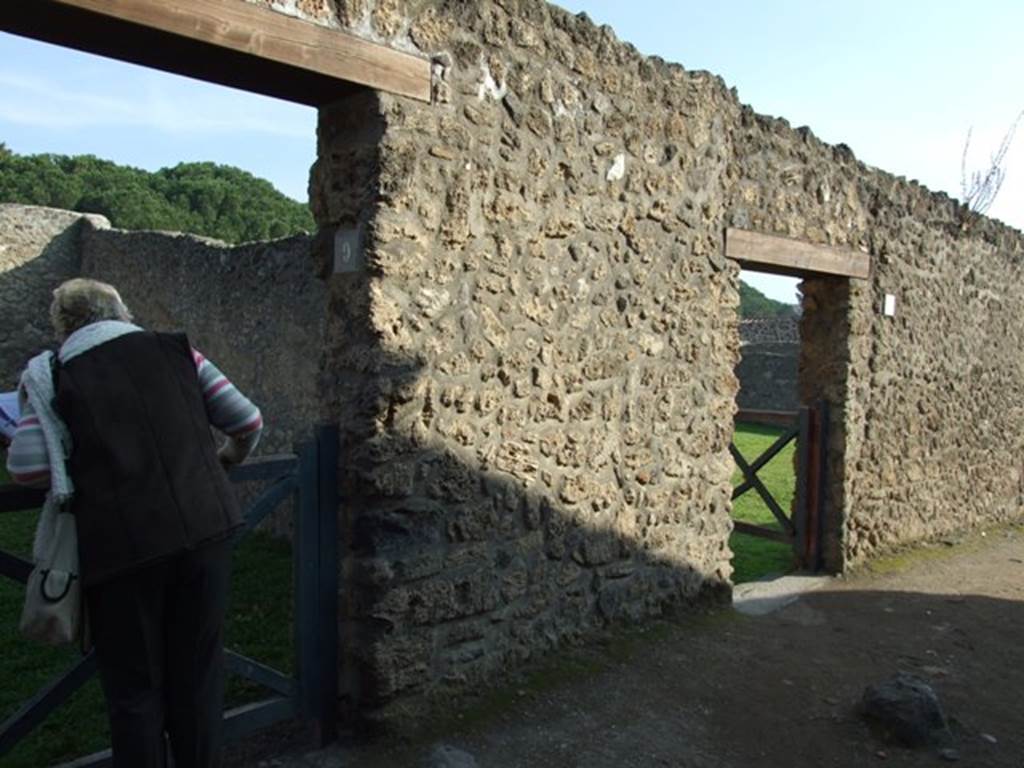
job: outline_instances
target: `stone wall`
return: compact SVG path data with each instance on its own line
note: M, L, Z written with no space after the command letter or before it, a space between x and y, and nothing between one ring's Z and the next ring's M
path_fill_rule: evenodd
M798 377L800 350L799 323L796 317L778 318L749 318L740 320L739 329L741 343L739 364L735 370L740 385L736 403L740 409L761 410L794 411L800 406Z
M731 460L727 452L736 392L738 269L719 253L725 212L717 193L727 166L728 138L711 105L717 79L647 62L612 36L555 8L529 3L510 10L484 3L441 7L429 4L408 24L381 3L368 12L367 23L398 32L439 57L438 104L418 104L385 95L364 95L322 111L312 206L321 225L365 230L367 265L362 273L333 275L327 366L335 377L324 391L342 425L342 486L348 538L345 609L350 694L366 706L472 686L610 622L654 615L670 606L728 593Z
M295 443L308 439L320 418L318 387L320 354L323 344L326 309L326 288L313 271L310 236L302 235L275 241L230 246L218 241L184 234L155 232L130 232L86 226L82 234L82 275L114 283L141 325L154 330L185 330L194 346L211 360L262 409L266 426L259 453L290 452Z
M744 318L739 321L739 330L741 346L763 344L783 343L790 344L800 344L799 317L795 316L784 316L782 317L764 317Z
M78 274L80 267L79 234L85 219L81 214L53 209L0 203L0 306L4 307L0 327L0 392L13 390L26 363L34 354L55 344L48 314L52 289L62 281ZM89 216L95 227L107 226L106 218Z
M318 380L326 311L326 287L313 270L311 240L309 236L231 247L214 240L172 233L113 230L103 217L29 206L0 205L0 292L5 308L4 324L0 331L0 371L5 389L14 387L28 357L55 345L48 314L52 288L73 276L91 277L115 284L140 324L156 330L180 330L262 408L267 424L260 453L289 452L296 441L306 439L320 419Z
M868 281L808 277L802 287L800 399L830 403L826 562L839 571L896 545L1020 516L1024 414L1021 407L1021 233L968 214L954 201L859 163L847 146L825 146L807 129L753 113L716 77L641 56L607 29L537 0L341 0L262 3L433 58L435 102L425 105L385 94L361 92L321 110L311 203L321 228L315 272L328 280L327 316L319 395L322 411L342 428L344 691L360 708L386 714L405 702L477 685L612 621L637 618L728 591L731 461L727 452L736 395L738 268L722 256L723 230L733 226L871 253L874 268ZM335 231L364 244L353 271L334 272ZM879 312L886 293L898 297L895 318Z
M328 272L333 228L363 230L365 269L333 276L323 400L342 426L344 519L349 535L344 606L349 694L369 706L475 684L611 620L644 616L721 588L729 579L729 440L735 392L737 269L722 257L722 230L734 226L871 252L875 265L870 281L805 280L801 396L831 402L827 563L838 570L900 543L1019 514L1019 450L1024 424L1018 405L1020 323L1011 319L1021 235L985 221L964 228L965 215L954 202L859 163L847 147L823 145L810 131L752 113L717 77L642 57L607 29L536 0L466 3L345 0L336 4L290 3L289 10L434 59L435 101L430 106L383 94L364 94L322 111L313 206L324 232L321 270ZM894 320L877 314L883 292L898 293L902 307Z
M1019 405L1021 359L1018 351L1024 338L1024 326L1014 308L1021 301L1020 262L1024 244L1020 232L968 213L955 200L859 163L847 147L824 145L809 132L738 106L732 109L736 158L728 191L731 221L737 225L812 242L863 250L873 255L870 280L806 279L803 285L801 395L804 402L822 398L831 404L828 562L834 570L848 567L900 544L943 536L953 531L1007 520L1021 515L1021 443L1024 439L1024 418ZM885 293L897 296L896 317L881 315Z

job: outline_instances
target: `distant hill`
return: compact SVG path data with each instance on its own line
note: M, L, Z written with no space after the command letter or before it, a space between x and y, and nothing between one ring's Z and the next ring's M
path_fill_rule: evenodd
M17 155L0 143L0 202L38 205L105 215L115 227L132 230L155 229L186 232L220 239L232 243L272 239L314 229L315 225L307 205L292 200L275 189L271 183L235 167L206 162L182 164L152 172L121 165L89 155L69 156L48 154Z
M796 316L798 307L794 304L788 304L769 298L755 288L741 281L740 286L740 314L741 318L765 317Z

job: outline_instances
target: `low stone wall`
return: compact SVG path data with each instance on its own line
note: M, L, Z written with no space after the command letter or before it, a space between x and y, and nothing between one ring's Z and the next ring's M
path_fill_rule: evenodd
M774 344L799 344L800 340L799 325L799 316L789 317L757 317L741 319L739 329L741 345Z
M115 284L140 324L153 330L182 330L188 333L191 343L218 366L234 383L263 409L266 425L260 453L289 452L295 442L308 438L319 419L317 388L326 309L326 288L314 275L309 236L303 235L276 241L230 246L214 240L181 234L100 229L87 224L82 233L81 274Z
M21 372L30 358L44 349L53 347L55 343L48 312L53 288L63 281L79 274L81 257L79 240L82 225L88 219L95 229L109 226L105 218L48 208L0 203L0 305L3 309L0 325L0 390L8 391L15 388Z
M740 409L757 410L794 411L800 406L798 373L800 352L799 343L762 343L742 345L740 352L740 361L736 368L736 374L739 381L737 404Z
M30 206L0 205L0 293L5 311L0 334L0 386L13 389L28 357L56 345L47 315L51 291L58 283L75 276L91 277L115 284L141 325L156 330L184 330L194 345L218 365L264 412L266 429L260 453L289 452L294 443L310 436L321 415L317 390L326 312L326 286L314 274L310 237L304 235L277 241L232 247L214 240L173 233L112 230L105 218Z
M740 361L736 368L736 374L739 381L737 404L740 409L790 411L796 410L800 405L798 375L800 351L799 327L797 317L783 318L747 318L740 321Z

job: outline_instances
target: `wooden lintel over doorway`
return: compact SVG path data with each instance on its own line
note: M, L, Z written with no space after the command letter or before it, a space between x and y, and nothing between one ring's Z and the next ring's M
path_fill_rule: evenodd
M35 39L312 106L323 106L339 99L356 88L367 87L429 102L431 89L431 66L428 60L241 0L3 0L0 4L0 30Z
M798 277L809 276L840 276L867 280L870 273L870 255L863 252L813 244L798 240L739 229L730 228L726 230L725 255L737 261L743 268L764 272Z

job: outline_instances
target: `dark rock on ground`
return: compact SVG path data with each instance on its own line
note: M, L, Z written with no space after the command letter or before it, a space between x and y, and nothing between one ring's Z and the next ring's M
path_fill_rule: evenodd
M886 741L897 743L910 748L933 746L946 743L950 737L949 727L937 695L930 685L920 678L904 673L900 673L888 681L870 686L865 690L862 701L862 714L870 722Z

